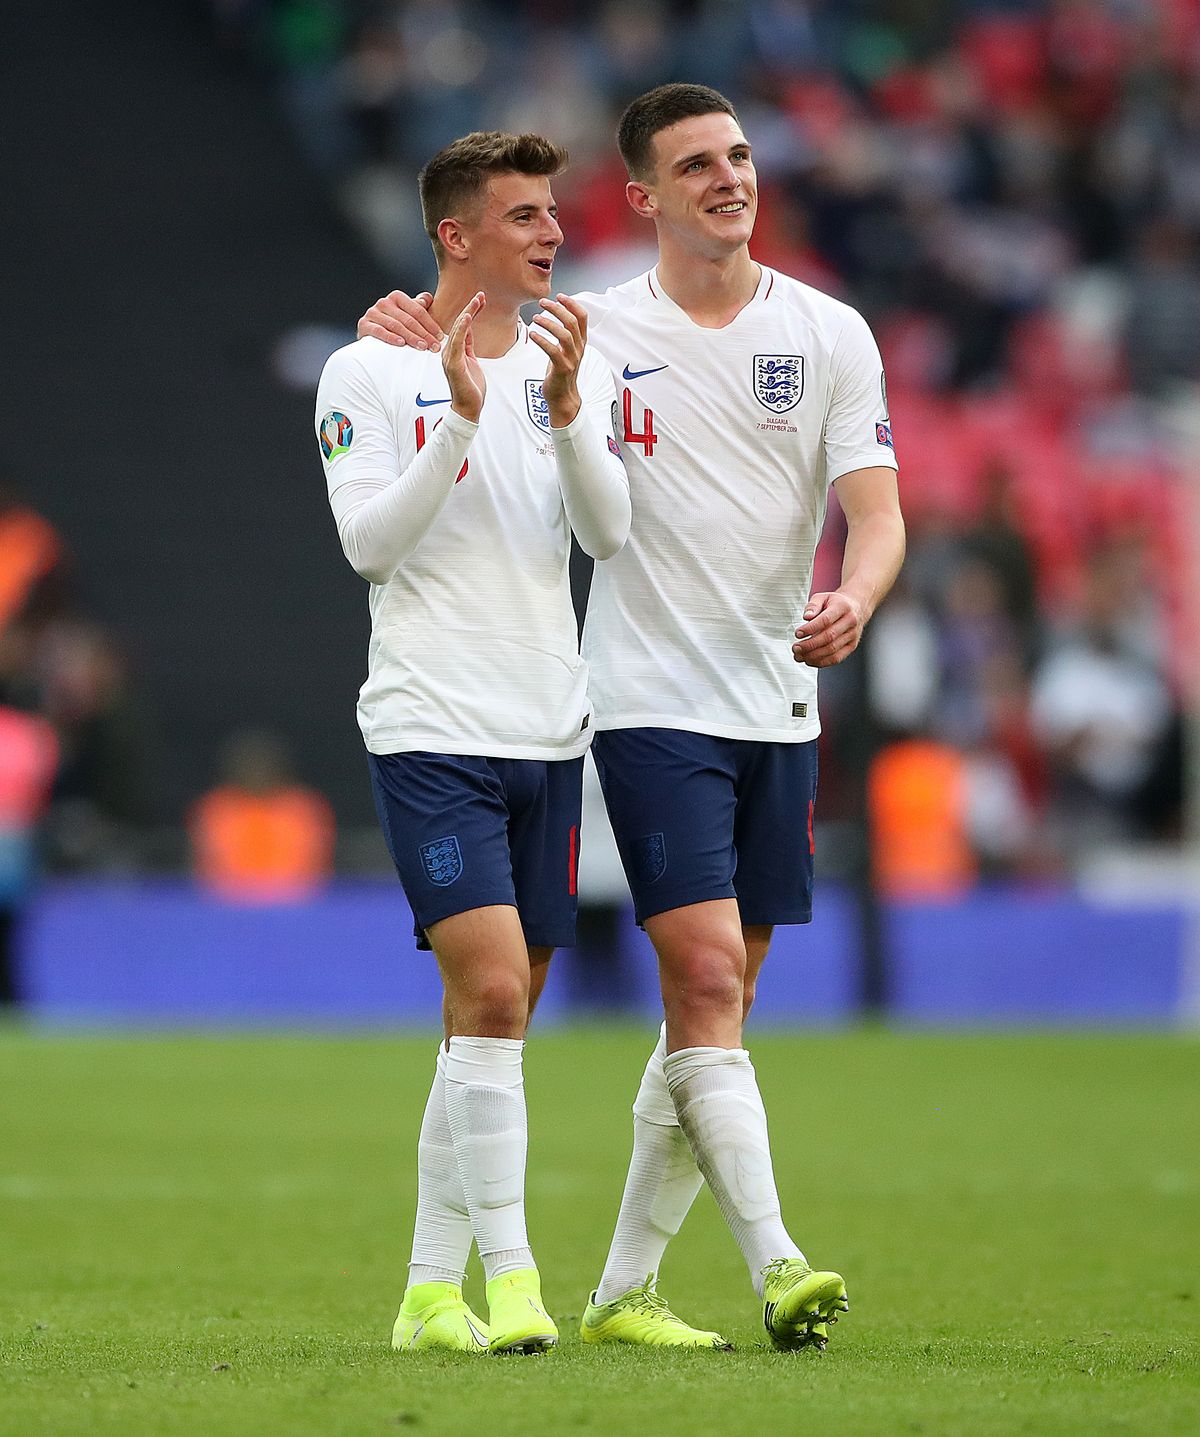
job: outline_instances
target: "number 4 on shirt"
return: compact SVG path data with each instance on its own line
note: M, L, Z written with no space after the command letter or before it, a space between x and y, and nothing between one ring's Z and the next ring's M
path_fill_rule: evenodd
M653 429L653 411L647 408L643 412L643 427L641 432L635 432L633 428L631 390L627 386L623 390L623 421L624 429L623 438L625 443L642 443L645 456L650 457L658 440L658 436Z

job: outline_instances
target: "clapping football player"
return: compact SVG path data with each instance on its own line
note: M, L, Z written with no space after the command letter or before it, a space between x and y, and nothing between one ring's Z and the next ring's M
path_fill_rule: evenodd
M586 319L579 305L549 299L554 258L562 239L549 180L566 161L562 150L537 136L469 135L436 154L420 175L421 203L440 272L429 315L449 334L441 356L360 339L330 357L320 382L316 414L330 500L346 557L371 586L369 670L357 703L379 818L424 946L433 948L443 980L445 1029L418 1147L418 1204L408 1286L392 1333L395 1348L531 1353L554 1345L558 1332L544 1307L525 1223L526 1116L522 1072L523 1038L554 947L573 942L582 760L594 728L567 577L571 530L591 556L605 560L622 547L631 520L627 478L609 429L614 387L606 364L586 348ZM489 1315L485 1325L465 1304L461 1284L473 1236L484 1264ZM517 311L527 300L543 300L543 310L528 328Z

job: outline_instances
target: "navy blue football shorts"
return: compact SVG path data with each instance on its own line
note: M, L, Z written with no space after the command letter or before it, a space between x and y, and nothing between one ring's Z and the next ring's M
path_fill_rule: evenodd
M606 805L633 898L637 922L685 905L736 897L742 923L757 925L796 924L811 922L814 855L812 819L817 779L817 744L739 740L663 728L634 728L597 731L592 748Z
M415 932L419 948L430 948L425 930L444 918L479 907L504 904L517 909L529 946L566 947L575 943L576 888L583 760L540 761L410 752L390 755L368 754L375 803L387 845L415 919Z

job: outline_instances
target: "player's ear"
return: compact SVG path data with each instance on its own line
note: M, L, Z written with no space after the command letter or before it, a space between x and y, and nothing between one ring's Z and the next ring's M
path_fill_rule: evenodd
M627 183L625 194L628 202L633 209L640 217L652 219L657 212L657 203L651 190L639 181L632 180Z
M459 260L467 258L469 251L469 245L464 225L457 219L448 217L440 221L437 227L437 234L447 257Z

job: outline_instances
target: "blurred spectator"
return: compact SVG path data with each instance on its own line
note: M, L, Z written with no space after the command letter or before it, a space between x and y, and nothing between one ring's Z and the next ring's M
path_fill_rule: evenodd
M867 781L873 870L879 891L890 897L950 899L963 893L978 878L978 865L971 846L968 825L968 769L964 757L954 746L927 738L908 738L886 746L875 758Z
M335 827L332 809L321 795L301 785L293 775L284 744L269 733L243 732L232 738L223 757L221 783L196 803L188 820L196 877L223 898L251 902L286 902L301 899L322 886L331 874Z
M61 538L50 523L20 500L12 490L0 485L0 636L19 623L35 628L62 609L64 603L66 557Z
M112 635L94 623L80 619L64 619L48 626L36 648L31 671L38 710L48 719L59 740L61 758L46 828L47 863L56 871L130 871L142 866L145 831L152 820L147 725L130 688L125 658Z
M1137 258L1130 275L1126 342L1131 377L1137 390L1152 395L1167 393L1174 384L1200 382L1200 277L1197 273L1198 250L1194 235L1176 220L1165 216L1152 220L1139 238Z
M41 718L9 707L0 707L0 1006L11 1004L19 999L13 957L14 929L22 906L32 887L35 865L35 830L47 799L58 759L58 746L51 727Z
M985 566L994 577L1001 606L1026 664L1031 663L1036 655L1039 625L1036 572L1031 548L1020 528L1013 477L1009 469L1000 462L987 467L982 480L982 506L976 518L962 533L961 546L964 554Z
M1035 730L1051 756L1054 779L1054 802L1065 842L1084 850L1144 830L1138 800L1157 765L1172 722L1172 699L1166 684L1126 626L1127 613L1136 593L1130 591L1118 555L1111 551L1096 555L1089 568L1080 623L1049 655L1036 673L1032 709Z

